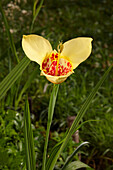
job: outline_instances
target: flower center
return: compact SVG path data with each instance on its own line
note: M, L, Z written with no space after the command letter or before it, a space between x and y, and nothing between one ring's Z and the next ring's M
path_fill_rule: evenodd
M58 53L52 52L49 57L45 58L43 62L42 63L42 70L43 70L45 74L55 76L61 76L65 75L70 72L72 72L72 65L67 59L60 57L60 54Z

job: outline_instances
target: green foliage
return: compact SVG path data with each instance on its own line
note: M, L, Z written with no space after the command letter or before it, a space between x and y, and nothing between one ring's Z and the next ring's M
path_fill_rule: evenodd
M51 164L49 168L51 170L53 169L59 156L64 149L67 145L70 139L70 138L77 129L78 126L80 122L88 108L91 103L92 100L96 94L99 88L102 84L108 75L111 69L112 69L112 65L104 74L100 80L90 94L83 105L82 106L75 119L73 122L73 123L70 129L69 130L69 131L64 140L61 146L58 151L53 158Z
M0 165L0 169L10 169L12 170L16 168L17 170L21 169L20 168L23 164L22 147L23 149L22 139L23 135L22 130L23 126L22 123L22 119L21 115L14 111L10 109L9 108L5 114L5 111L0 110L0 125L1 123L0 132ZM1 114L2 112L2 116Z
M73 161L75 162L71 162L68 166L66 166L65 170L70 170L68 169L72 170L71 169L77 170L75 169L85 168L89 168L89 170L93 169L91 168L87 165L82 162L78 161Z
M87 151L86 153L88 161L88 164L91 164L92 159L95 162L93 163L98 165L96 166L99 167L101 166L101 168L103 167L107 169L107 168L109 169L112 164L110 165L109 161L107 160L111 160L112 161L113 146L112 145L113 138L112 134L113 126L112 128L113 120L110 113L104 113L104 117L101 121L97 122L94 125L93 121L91 124L91 122L82 127L82 131L83 133L81 135L82 139L87 139L90 143L90 150L92 150L92 152ZM94 113L92 116L90 114L89 117L94 117ZM96 117L96 119L100 119L100 118L95 115ZM99 163L96 163L97 161ZM86 130L89 129L88 131Z

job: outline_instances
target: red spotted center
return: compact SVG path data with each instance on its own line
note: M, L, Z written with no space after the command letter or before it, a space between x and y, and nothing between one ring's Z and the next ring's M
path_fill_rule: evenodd
M52 53L49 57L45 58L42 64L42 70L43 70L45 74L55 76L60 76L67 75L67 73L72 72L72 64L67 60L63 58L60 58L58 53Z

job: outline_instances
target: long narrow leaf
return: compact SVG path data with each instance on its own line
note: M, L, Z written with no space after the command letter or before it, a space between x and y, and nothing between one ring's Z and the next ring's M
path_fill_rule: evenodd
M33 134L31 125L30 114L28 101L27 98L25 104L24 119L24 135L25 141L26 157L26 164L27 170L36 170L36 163L35 156L34 145Z
M2 98L11 87L20 76L27 66L29 65L30 61L28 58L24 57L19 63L20 64L17 64L14 68L4 79L0 84L0 99L2 99Z
M84 142L80 144L70 156L69 156L64 165L61 169L61 170L65 170L64 169L69 163L70 162L71 162L75 154L85 145L89 143L90 142Z
M112 66L110 66L106 72L104 74L100 80L90 94L83 105L82 106L79 112L76 117L76 118L73 123L65 139L65 140L62 145L58 152L56 154L54 158L51 163L49 170L53 170L54 167L59 156L64 149L67 145L70 139L70 138L77 128L77 127L79 124L84 115L89 107L92 101L92 100L96 94L96 92L97 92L99 88L102 84L108 75L110 71L112 68Z
M53 159L60 148L62 144L65 139L64 137L64 139L55 145L52 149L50 153L50 155L48 155L48 157L46 165L46 169L50 169L49 168Z
M73 161L75 162L71 162L68 166L66 166L65 170L76 170L82 168L86 168L90 170L95 170L93 169L86 164L80 161Z
M9 41L12 52L16 58L17 62L19 62L19 59L17 55L15 46L12 35L11 35L8 23L4 12L0 1L0 10L3 17L3 19L7 33L7 34Z

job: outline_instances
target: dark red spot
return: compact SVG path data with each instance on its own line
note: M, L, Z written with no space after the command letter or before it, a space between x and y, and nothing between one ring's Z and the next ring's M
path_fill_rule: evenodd
M42 64L42 68L44 69L47 65L47 62L44 61Z
M56 59L58 59L58 53L56 53L55 56Z
M46 68L47 74L49 71L49 67Z
M51 60L52 62L54 59L54 53L52 53Z
M69 67L73 67L72 66L70 62L67 62L67 66Z
M47 60L47 64L49 61L49 57Z
M62 72L62 69L60 64L58 64L58 76L60 76Z
M53 61L52 64L52 65L56 66L57 65L57 61Z

